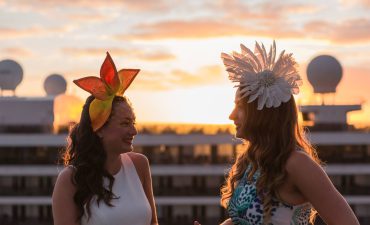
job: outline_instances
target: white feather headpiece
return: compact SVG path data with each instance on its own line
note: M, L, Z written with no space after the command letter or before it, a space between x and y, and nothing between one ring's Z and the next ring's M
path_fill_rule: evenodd
M276 45L274 40L268 55L263 44L259 45L256 41L254 53L242 44L241 45L241 53L234 52L230 55L224 53L220 54L224 64L229 74L229 79L233 82L239 82L239 84L234 87L240 87L239 99L249 96L248 103L252 102L258 98L258 105L257 109L261 110L265 105L267 108L280 106L282 102L288 102L292 94L299 94L299 87L302 83L302 82L297 69L297 64L291 54L284 54L285 50L281 52L279 57L275 62L276 52Z

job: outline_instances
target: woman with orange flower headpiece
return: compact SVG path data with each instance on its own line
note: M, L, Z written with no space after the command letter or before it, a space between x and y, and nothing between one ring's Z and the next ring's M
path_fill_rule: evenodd
M86 77L74 81L74 83L91 94L87 99L83 107L80 121L71 129L68 139L68 145L62 157L66 167L60 172L55 185L52 198L52 206L55 225L96 225L100 224L121 225L141 225L158 224L152 188L152 184L149 164L147 158L143 155L133 152L132 142L137 132L135 125L135 115L128 99L122 96L138 73L139 69L123 69L118 72L108 52L100 71L100 77Z

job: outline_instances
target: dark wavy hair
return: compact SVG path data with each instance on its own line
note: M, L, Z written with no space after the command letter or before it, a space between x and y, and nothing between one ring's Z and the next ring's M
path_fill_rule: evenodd
M231 169L221 190L221 203L223 207L227 208L230 199L239 181L243 176L249 165L251 170L248 170L247 179L251 180L256 171L260 169L260 176L256 184L257 191L263 202L263 219L268 223L271 218L272 202L274 198L281 200L277 190L283 183L287 175L285 168L286 163L291 153L298 148L305 152L316 162L321 164L316 151L310 143L305 137L305 131L298 122L298 112L293 95L290 100L276 108L267 108L265 107L261 110L257 110L257 105L258 101L247 103L248 99L244 98L240 100L241 107L244 112L245 117L242 126L243 133L246 137L246 150L237 155L236 161ZM314 209L311 210L310 222L313 223L316 213Z
M67 145L64 152L61 153L61 158L65 166L72 166L74 170L72 178L72 182L76 187L77 190L73 197L73 199L79 210L77 219L75 220L79 222L84 214L84 204L86 204L86 208L88 219L91 215L91 210L90 208L93 196L96 196L98 205L102 201L109 206L112 207L111 200L117 198L112 191L114 180L114 178L104 167L107 156L99 136L93 131L89 114L89 107L91 103L95 98L89 95L83 107L79 123L75 124L70 130L67 140ZM111 118L116 103L121 102L125 102L131 105L126 97L115 96L112 105L112 112L108 120ZM104 177L109 179L109 185L107 190L103 185L103 179Z

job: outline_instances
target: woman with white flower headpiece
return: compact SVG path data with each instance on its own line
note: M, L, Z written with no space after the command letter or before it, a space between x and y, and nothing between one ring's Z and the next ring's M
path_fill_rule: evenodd
M284 225L306 224L313 223L317 211L327 224L335 224L358 225L359 223L351 209L345 200L335 188L320 165L320 161L315 150L304 137L304 133L298 122L298 113L293 94L298 94L301 83L296 64L291 54L287 54L283 51L276 60L276 47L274 42L267 54L264 45L256 43L254 52L241 44L241 53L233 52L232 56L222 52L221 56L228 72L230 81L237 83L236 88L235 107L229 117L236 126L236 137L245 140L246 149L239 154L228 175L225 183L221 190L221 204L226 208L230 218L221 224L225 225L259 225L263 224ZM200 224L195 220L194 225Z

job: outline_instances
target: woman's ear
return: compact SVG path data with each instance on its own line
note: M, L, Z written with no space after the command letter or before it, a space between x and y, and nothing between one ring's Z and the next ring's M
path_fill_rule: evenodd
M104 133L103 128L101 128L97 131L96 132L97 136L101 139L103 139Z

